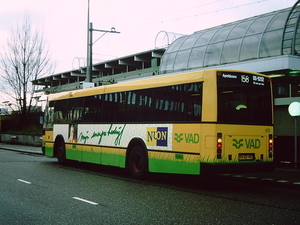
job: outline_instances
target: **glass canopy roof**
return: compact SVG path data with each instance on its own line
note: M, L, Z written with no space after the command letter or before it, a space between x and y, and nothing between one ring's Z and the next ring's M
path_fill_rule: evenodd
M160 74L192 69L201 68L262 58L271 57L282 55L300 55L300 5L298 0L297 3L291 8L284 9L234 22L216 27L196 32L194 34L183 36L175 40L168 48L164 54L162 60L160 67Z

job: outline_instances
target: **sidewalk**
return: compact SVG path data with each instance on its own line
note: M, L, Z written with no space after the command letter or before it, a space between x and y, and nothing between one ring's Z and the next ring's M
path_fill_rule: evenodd
M275 186L273 185L286 186L295 189L300 190L300 169L286 168L275 168L275 170L271 172L255 173L244 173L226 174L222 174L221 177L233 179L234 181L240 179L245 179L250 182L264 182L264 185L269 186L267 185ZM13 151L23 152L42 155L42 148L40 147L21 145L15 145L3 143L0 143L0 149L8 150Z
M0 143L0 149L2 149L14 151L30 153L37 154L43 154L42 151L42 147L29 146L23 145L17 145L4 143Z

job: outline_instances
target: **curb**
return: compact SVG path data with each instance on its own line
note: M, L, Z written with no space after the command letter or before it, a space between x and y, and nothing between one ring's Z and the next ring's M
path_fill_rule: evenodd
M24 153L27 153L39 155L43 155L43 153L41 152L27 150L21 149L10 148L4 147L0 147L0 149L12 151Z

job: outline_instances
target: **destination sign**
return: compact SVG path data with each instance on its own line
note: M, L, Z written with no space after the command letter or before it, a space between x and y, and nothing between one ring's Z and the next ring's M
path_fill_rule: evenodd
M216 74L218 74L218 80L223 82L236 83L244 84L249 85L262 86L266 86L269 82L269 78L263 76L250 74L246 73L232 72L224 72L220 71Z

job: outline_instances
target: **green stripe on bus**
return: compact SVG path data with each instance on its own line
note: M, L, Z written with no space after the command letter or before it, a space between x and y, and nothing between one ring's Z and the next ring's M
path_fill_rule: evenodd
M149 158L149 170L150 172L167 173L187 174L189 174L199 175L200 173L200 163L188 162L181 161L175 160L169 160L159 159Z
M125 155L114 154L99 152L93 152L83 151L73 150L67 149L67 159L76 160L85 162L98 164L105 165L115 166L124 168L125 166Z

